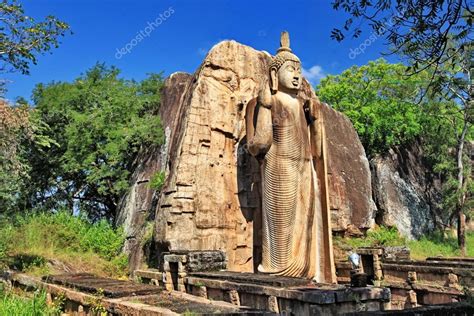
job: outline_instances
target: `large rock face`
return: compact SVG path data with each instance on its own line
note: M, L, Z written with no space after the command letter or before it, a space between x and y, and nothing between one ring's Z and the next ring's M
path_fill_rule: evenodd
M178 98L173 106L173 115L162 116L165 127L170 119L169 139L161 154L161 169L166 166L167 180L159 198L156 214L155 240L160 246L160 251L179 250L223 250L227 254L229 270L252 271L260 261L261 249L261 220L259 167L257 161L246 152L245 122L244 118L247 102L257 96L258 92L266 82L271 55L231 41L225 41L215 46L209 53L191 81L183 77L184 94ZM347 118L324 104L320 104L326 124L329 160L330 197L334 230L345 231L349 225L363 229L372 226L375 208L371 198L370 172L365 154L355 131ZM307 96L315 95L306 81L303 93Z
M159 147L145 148L138 155L131 178L131 187L127 193L121 200L118 207L116 222L117 225L123 225L125 231L126 237L124 248L124 252L129 254L129 267L131 271L137 269L143 260L143 236L145 232L147 221L153 220L156 206L156 192L149 187L149 182L152 176L157 172L166 169L167 155L171 140L170 135L180 120L177 114L181 105L183 104L182 99L186 89L191 81L192 76L185 73L175 73L165 81L159 113L165 133L165 144Z
M362 145L349 119L341 113L336 111L326 105L322 107L323 111L328 145L328 153L329 191L332 216L332 230L335 232L341 232L357 230L365 231L373 226L376 209L375 204L372 199L371 178L369 163Z
M387 155L377 157L371 160L374 196L378 209L376 220L378 224L386 226L396 226L401 234L409 238L418 238L428 232L433 230L435 223L444 221L441 217L439 204L441 200L440 187L440 181L433 177L434 173L423 164L423 154L418 144L414 144L405 148L392 148Z

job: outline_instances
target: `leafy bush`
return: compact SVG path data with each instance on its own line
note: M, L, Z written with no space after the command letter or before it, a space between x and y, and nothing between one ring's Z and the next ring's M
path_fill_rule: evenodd
M7 256L7 254L11 246L12 235L13 231L12 226L5 220L0 220L0 267L2 266Z
M160 105L160 90L164 81L160 74L151 74L140 82L121 78L119 69L98 64L72 82L53 82L49 84L38 84L33 91L34 110L32 116L50 128L40 134L56 142L48 148L41 148L34 146L28 151L31 179L28 192L24 192L24 198L34 207L42 207L47 209L72 208L73 204L79 205L80 209L94 219L106 218L113 219L119 200L129 187L130 173L133 169L135 160L140 149L155 145L160 145L164 140L162 126L158 112Z
M375 229L368 232L367 237L374 245L394 246L398 245L402 245L406 243L406 240L399 233L396 227L380 227L379 229Z

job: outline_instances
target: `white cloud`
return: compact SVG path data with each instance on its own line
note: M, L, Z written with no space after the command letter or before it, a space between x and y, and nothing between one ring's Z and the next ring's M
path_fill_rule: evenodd
M304 68L302 69L302 73L305 78L312 84L314 85L318 83L319 83L320 80L326 76L326 74L322 68L322 67L318 65L315 65L308 69L308 70Z

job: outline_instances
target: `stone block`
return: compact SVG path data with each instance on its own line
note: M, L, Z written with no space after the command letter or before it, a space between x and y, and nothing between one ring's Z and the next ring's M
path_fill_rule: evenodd
M226 269L226 257L224 251L216 251L195 251L189 252L188 257L188 261L186 266L186 270L190 272L211 271L216 271Z

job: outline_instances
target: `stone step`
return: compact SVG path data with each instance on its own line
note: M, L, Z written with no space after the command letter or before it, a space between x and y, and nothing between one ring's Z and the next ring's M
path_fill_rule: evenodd
M382 267L384 275L390 274L390 271L409 272L426 273L430 273L438 275L443 274L448 274L452 273L461 276L474 277L474 269L472 268L437 266L415 265L402 264L394 263L383 263Z

